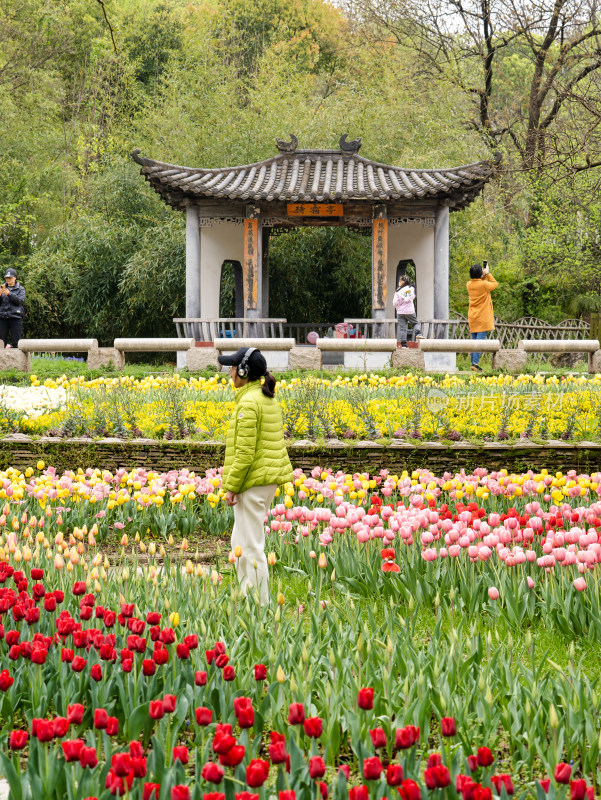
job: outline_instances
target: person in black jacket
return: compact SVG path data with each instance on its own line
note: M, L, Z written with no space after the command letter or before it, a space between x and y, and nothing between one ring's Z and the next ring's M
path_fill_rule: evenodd
M12 346L16 347L22 335L25 294L25 289L17 280L17 272L10 267L5 274L5 283L0 286L0 340L8 347L7 340L10 332Z

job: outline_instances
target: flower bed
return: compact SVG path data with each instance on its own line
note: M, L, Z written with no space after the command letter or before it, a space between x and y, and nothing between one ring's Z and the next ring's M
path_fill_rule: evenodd
M186 537L175 542L174 534L227 530L230 526L217 469L199 477L188 471L159 474L141 470L58 474L40 463L40 471L0 473L0 596L1 710L0 755L13 797L202 797L206 800L248 800L280 794L279 800L326 797L355 800L396 796L416 800L429 794L478 800L511 794L560 796L568 784L571 798L593 797L599 777L598 706L601 678L595 665L601 630L598 565L601 561L601 475L510 474L479 469L472 474L343 474L320 468L295 474L295 480L281 489L267 523L272 605L262 608L241 596L231 570L240 552L207 566L197 562ZM549 662L540 651L542 631L567 643Z
M473 441L534 439L597 440L601 429L601 376L566 376L561 378L525 375L463 378L455 376L440 377L407 375L386 378L373 375L327 380L308 378L278 383L278 399L282 405L286 434L290 439L307 438L371 439ZM56 395L56 407L39 414L39 402L26 413L14 407L8 397L0 405L0 431L67 438L77 436L133 438L140 437L172 439L224 439L226 426L234 404L234 392L224 377L186 379L176 376L137 380L127 377L86 381L83 377L45 382L46 392L66 392L64 401Z

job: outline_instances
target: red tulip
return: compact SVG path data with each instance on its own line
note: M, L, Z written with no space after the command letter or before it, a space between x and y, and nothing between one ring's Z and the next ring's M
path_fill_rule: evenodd
M456 735L456 723L454 717L443 717L441 720L441 732L442 736L448 737L452 737Z
M38 719L34 729L33 722L32 723L32 735L36 737L41 742L46 742L51 741L54 737L54 726L52 721L43 719Z
M501 789L504 785L507 795L512 795L514 792L514 786L510 774L500 774L491 776L491 781L494 785L497 791L497 794L501 795ZM583 798L579 798L578 800L583 800Z
M268 748L269 758L273 764L285 763L287 758L285 739L283 735L277 732L273 731L271 733L271 740Z
M377 780L380 778L383 768L381 761L377 756L365 758L363 764L364 779L368 780Z
M44 574L43 570L39 568L32 568L30 574L32 580L40 580L43 578L43 574Z
M246 769L246 781L248 785L253 788L257 788L263 785L267 779L269 772L269 761L260 759L251 760Z
M66 734L68 730L69 726L69 722L67 718L61 717L57 717L53 720L53 724L54 736L57 738L63 738Z
M480 747L477 751L477 761L479 766L490 766L494 762L494 758L491 751L488 747Z
M86 583L83 581L78 581L73 584L72 593L77 596L85 594L86 590Z
M96 767L98 763L98 759L96 749L93 747L83 746L80 751L79 758L80 765L84 768L92 768Z
M162 700L163 708L164 713L172 713L176 710L177 696L175 695L165 695Z
M147 782L144 784L142 800L158 800L160 792L160 783L151 783Z
M395 739L395 749L398 750L407 749L411 747L419 741L419 728L414 726L405 726L404 728L396 730Z
M254 667L254 677L256 681L261 681L267 679L267 670L265 665L261 664L256 664Z
M190 635L187 635L184 639L184 644L191 650L198 648L198 637L195 633Z
M203 793L203 800L225 800L225 793L221 792L209 792L207 793ZM251 795L247 793L252 797L259 799L259 795ZM238 797L238 795L235 796Z
M235 678L235 672L234 667L229 664L223 668L222 674L225 681L233 681Z
M171 800L189 800L190 796L190 791L188 786L184 785L175 785L171 790Z
M431 767L438 766L442 764L442 756L438 753L432 753L428 756L427 763L427 767Z
M398 786L402 783L404 778L404 774L403 767L399 764L389 764L386 771L386 781L389 786Z
M178 643L176 647L176 656L182 660L185 660L189 658L190 652L189 647L184 643Z
M323 723L320 717L310 717L304 720L304 728L305 734L311 738L318 738L322 735L323 729Z
M200 686L206 685L207 681L207 675L206 671L196 671L195 674L195 685Z
M144 659L142 663L142 670L144 676L151 676L155 674L156 670L156 666L155 662L151 659Z
M217 730L212 742L212 747L214 751L220 755L225 755L236 744L236 740L234 736L221 730Z
M131 772L131 758L129 753L114 753L111 759L111 767L113 772L119 777L125 777Z
M106 729L107 735L112 736L118 735L119 729L119 725L117 717L108 717Z
M85 667L87 663L87 660L80 656L75 656L71 663L71 667L73 671L77 672L81 672Z
M158 665L163 665L168 663L169 657L169 652L165 649L158 649L153 652L153 661Z
M102 678L102 668L98 663L92 666L90 672L91 678L96 681L100 681Z
M212 720L212 715L213 713L211 709L204 707L200 707L195 709L196 721L199 726L206 726L210 724Z
M318 784L320 794L322 798L322 800L327 800L328 794L329 792L327 783L323 782L324 781L319 781Z
M279 792L279 800L296 800L296 795L295 790L285 790Z
M449 769L445 766L440 764L438 765L429 767L424 770L424 778L428 789L443 788L450 785L451 779Z
M582 779L575 779L570 782L570 800L583 800L586 796L586 780Z
M563 762L561 762L556 765L554 773L554 777L556 782L563 784L568 784L571 776L572 770L570 765Z
M218 764L211 762L207 762L203 767L201 773L203 780L213 783L218 784L221 782L225 773L222 767Z
M359 708L365 710L369 710L373 709L374 693L373 688L361 688L358 693L357 703Z
M225 643L223 642L215 642L214 648L213 648L216 655L224 654L226 651Z
M222 654L216 655L215 664L218 668L222 669L227 665L229 661L229 657L224 653L220 653Z
M316 779L320 778L324 776L326 771L326 765L324 759L320 756L315 756L310 758L309 765L309 774L312 779Z
M289 708L288 716L288 720L289 724L294 725L299 725L304 723L305 719L305 711L303 703L292 703Z
M68 706L67 713L67 719L70 724L74 724L78 725L82 723L83 719L84 709L84 705L77 703Z
M187 746L174 746L173 749L173 760L174 762L179 760L184 765L188 764L189 760L189 754Z
M66 763L69 762L79 761L81 751L85 744L82 739L77 739L73 740L68 740L61 743Z
M470 771L474 772L478 767L478 763L477 756L473 755L468 755L467 758L468 768L469 766Z
M19 750L23 749L26 745L29 738L29 735L27 731L19 730L14 730L10 732L9 741L9 748L13 750Z
M372 743L375 749L386 747L387 743L387 739L385 731L381 728L376 728L369 731Z
M352 787L349 791L349 800L369 800L369 791L367 786L363 785Z
M164 714L163 705L162 700L155 700L149 702L149 716L153 719L159 719L163 718Z
M544 792L547 793L549 792L551 782L549 778L545 778L547 779L541 779L539 782Z
M14 679L10 675L9 671L5 669L0 672L0 691L6 692L10 688L14 682Z
M225 753L219 755L219 761L223 766L234 767L241 763L245 754L245 747L242 745L234 745Z
M243 791L235 794L235 800L259 800L259 794L251 793L247 791ZM207 795L203 795L203 800L207 800Z
M95 709L94 714L94 727L98 729L106 729L108 722L108 712L104 709Z

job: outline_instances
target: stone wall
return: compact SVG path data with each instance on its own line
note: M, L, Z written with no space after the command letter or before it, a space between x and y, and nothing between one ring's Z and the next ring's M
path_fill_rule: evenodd
M493 470L504 468L516 472L546 468L552 472L573 469L586 474L601 470L601 442L568 443L561 441L552 441L544 445L527 442L508 444L494 442L477 446L462 442L446 445L436 442L411 443L396 442L386 445L375 442L361 442L351 443L334 440L321 447L306 441L290 443L289 450L293 466L308 469L319 466L350 472L376 472L385 467L395 474L405 469L426 468L437 474L463 469L470 471L480 466ZM122 467L130 469L136 466L161 471L186 467L197 472L223 464L224 444L219 442L163 441L142 439L127 441L112 439L83 439L59 440L49 437L32 439L20 433L0 439L0 469L4 470L11 466L22 470L37 463L40 459L59 470L93 467L112 470Z

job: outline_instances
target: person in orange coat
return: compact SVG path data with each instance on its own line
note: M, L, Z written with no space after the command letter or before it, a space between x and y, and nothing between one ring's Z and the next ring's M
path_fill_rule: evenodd
M477 340L486 339L488 333L494 329L494 316L491 292L498 287L498 283L489 272L487 263L484 261L484 267L476 263L470 269L470 281L466 283L469 299L468 321L472 339ZM479 362L481 353L477 352L471 354L471 367L473 371L482 372Z

